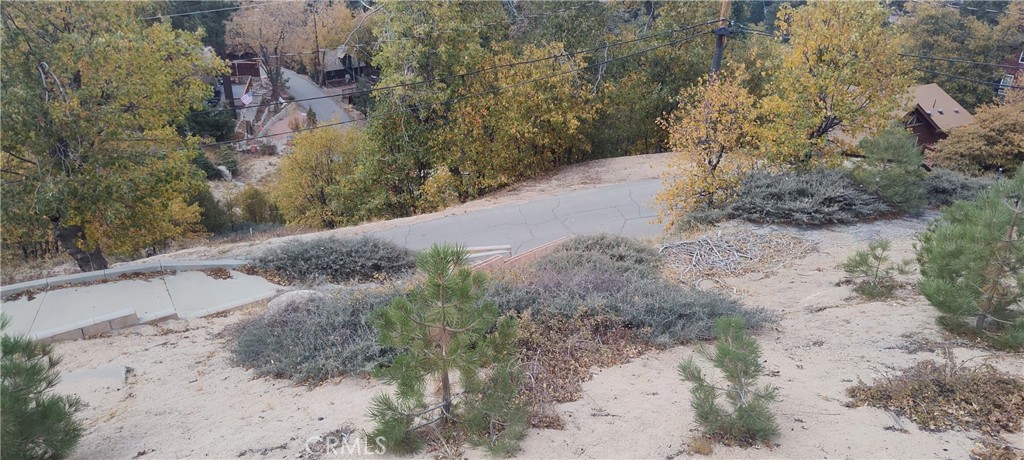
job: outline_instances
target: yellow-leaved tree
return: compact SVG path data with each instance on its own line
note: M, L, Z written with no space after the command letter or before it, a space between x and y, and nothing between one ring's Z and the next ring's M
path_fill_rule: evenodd
M664 188L656 197L661 209L660 218L664 221L673 222L686 213L701 207L714 207L728 202L739 183L755 164L759 146L754 137L758 112L754 99L743 85L742 74L732 75L722 73L703 80L699 85L683 90L678 108L662 123L669 133L669 144L672 151L669 168L664 177Z
M909 84L907 63L898 55L903 45L903 38L887 25L888 12L877 2L845 2L816 0L797 8L786 6L780 9L777 23L779 36L788 41L788 48L784 54L779 74L773 83L772 94L761 103L772 123L764 123L761 135L770 148L767 152L771 160L795 165L806 166L850 147L843 139L860 134L871 134L887 126L903 103ZM835 136L840 130L849 136Z
M365 134L360 129L341 127L310 130L296 134L293 140L293 150L282 159L278 179L272 192L273 198L288 224L316 228L334 228L352 220L344 211L343 198L346 184L354 172L359 158L366 146Z
M484 68L506 66L469 79L461 96L467 96L455 104L449 115L449 122L434 138L431 145L436 163L446 165L458 179L456 183L463 198L472 197L583 157L591 149L584 133L585 124L594 117L596 110L588 85L581 83L579 74L570 70L585 66L581 55L544 61L526 66L508 66L512 62L537 59L566 52L561 43L552 43L542 49L527 45L521 54L501 53L483 63ZM555 78L542 78L563 73Z
M146 4L139 2L13 2L2 6L2 83L3 116L0 122L0 156L2 240L7 244L37 241L51 233L83 271L107 269L106 254L128 255L144 247L178 237L197 227L200 208L187 202L203 185L201 174L189 164L196 156L198 139L183 139L176 130L190 112L201 108L213 91L202 77L214 77L228 71L224 63L203 51L200 34L175 30L165 23L148 24L140 20Z

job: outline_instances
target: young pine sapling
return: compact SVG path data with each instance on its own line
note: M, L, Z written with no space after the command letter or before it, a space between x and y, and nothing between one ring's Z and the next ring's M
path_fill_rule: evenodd
M746 334L746 324L742 317L727 316L718 319L715 326L717 340L713 352L703 345L698 348L696 353L715 364L726 380L728 386L720 387L712 383L692 358L679 365L679 373L684 380L693 383L691 405L695 412L696 421L707 435L727 441L751 444L766 442L778 433L778 427L768 405L776 399L777 388L770 385L757 387L757 380L763 371L760 348L756 341ZM721 395L725 397L728 407L719 404L718 400Z
M869 243L868 250L858 250L841 265L850 279L859 281L854 291L867 298L875 299L889 297L898 286L895 275L907 275L913 270L909 267L912 261L908 259L898 263L892 263L888 253L891 248L891 243L887 240L877 240Z

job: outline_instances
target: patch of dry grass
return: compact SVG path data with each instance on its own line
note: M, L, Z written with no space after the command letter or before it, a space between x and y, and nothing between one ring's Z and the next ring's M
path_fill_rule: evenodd
M997 436L1003 432L1016 432L1020 430L1024 414L1024 380L1000 371L987 363L970 368L956 362L949 353L944 363L926 360L905 369L898 375L876 379L871 386L862 382L846 391L852 399L850 406L871 406L889 410L911 419L925 431L944 431L956 428L976 430L991 436Z
M534 427L562 429L565 423L551 409L552 404L578 400L582 394L582 384L592 378L590 368L595 367L608 367L623 363L640 355L650 348L634 330L626 328L616 317L579 311L574 316L546 315L536 318L526 313L519 319L517 349L526 376L521 394L531 403L531 423Z

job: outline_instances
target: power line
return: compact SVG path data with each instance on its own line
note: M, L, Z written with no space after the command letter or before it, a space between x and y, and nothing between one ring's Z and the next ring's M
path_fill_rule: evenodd
M563 57L571 57L584 53L602 50L608 47L616 47L665 35L683 32L706 26L721 21L717 19L685 27L646 35L628 40L605 44L595 47L538 58L493 66L464 73L437 77L417 82L398 84L355 91L344 95L345 97L366 94L374 92L428 84L440 81L471 76L494 70L536 63ZM337 97L342 97L342 95L325 95L306 98L296 99L289 102L300 102ZM267 103L248 106L243 108L256 108L277 105L276 101ZM221 108L215 108L198 111L198 113L207 113L228 110Z
M999 67L1013 69L1020 69L1023 65L1012 65L993 63L979 62L953 58L927 56L904 53L896 53L900 56L920 59L925 60L939 61L987 66Z
M204 14L213 12L230 11L261 6L260 4L252 4L248 5L240 5L229 7L215 9L186 12L153 16L149 17L143 17L138 19L145 20L151 20L155 19L177 17Z
M572 74L591 68L630 58L659 49L680 44L711 33L711 31L704 31L667 43L643 49L629 54L580 67L519 82L512 84L436 102L415 106L419 109L452 103L493 93L498 93L544 80ZM242 141L254 140L330 127L339 126L368 120L372 118L380 118L392 115L412 111L407 108L402 108L375 115L364 119L344 121L319 125L312 127L272 134L250 137ZM232 140L198 145L199 148L212 147L233 144L241 141ZM181 150L185 148L178 148L163 151Z
M985 81L953 74L946 73L927 69L915 68L913 70L930 73L951 78L968 81L989 86L994 86L998 88L1024 89L1024 86L1004 85L999 82Z

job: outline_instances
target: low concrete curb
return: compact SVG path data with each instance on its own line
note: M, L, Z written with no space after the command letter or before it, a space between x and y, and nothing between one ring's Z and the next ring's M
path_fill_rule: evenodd
M77 274L47 278L19 283L0 287L0 299L32 289L45 289L58 286L82 284L104 279L114 279L121 275L131 273L147 273L157 271L188 271L212 269L216 268L233 269L249 264L248 260L233 260L189 261L160 261L151 263Z
M558 245L566 241L571 240L575 236L565 236L512 257L508 258L498 255L493 256L478 263L473 266L476 269L487 271L491 271L504 267L510 267L517 266L537 260L542 256L549 253Z

